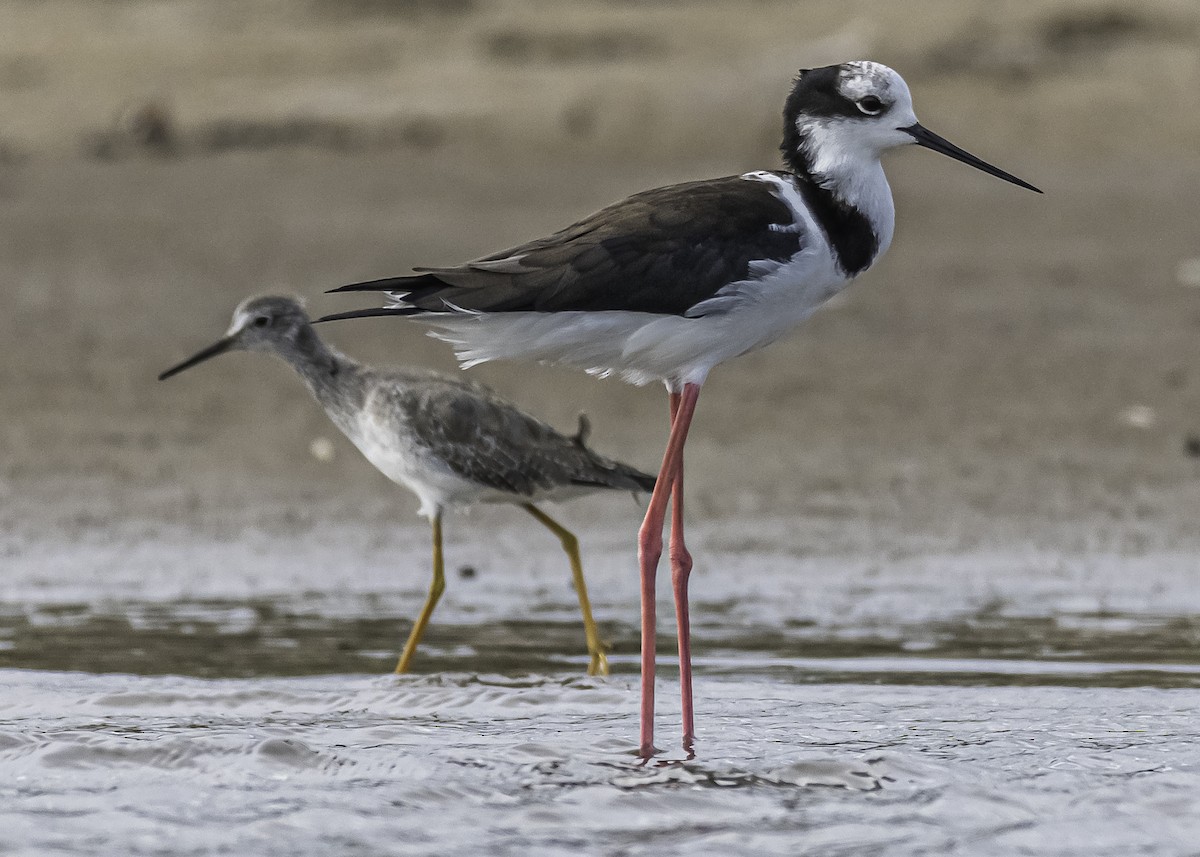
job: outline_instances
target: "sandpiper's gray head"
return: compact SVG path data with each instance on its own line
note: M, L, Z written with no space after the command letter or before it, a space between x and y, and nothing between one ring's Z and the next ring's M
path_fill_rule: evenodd
M161 373L158 380L163 380L222 353L235 350L274 351L294 341L311 324L300 298L281 296L262 296L245 299L234 311L232 322L224 337L186 360Z
M784 108L785 129L781 149L789 165L800 174L812 174L819 181L850 173L869 162L877 161L883 152L904 145L916 144L942 153L1016 185L1039 192L1036 187L975 157L920 125L914 112L909 88L901 76L891 68L872 61L854 61L826 67L800 70Z

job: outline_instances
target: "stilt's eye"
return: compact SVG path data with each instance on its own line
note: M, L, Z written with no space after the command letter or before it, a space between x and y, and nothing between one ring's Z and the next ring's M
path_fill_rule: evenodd
M255 327L262 328L268 326L270 323L270 318L266 316L259 316L254 319L253 323Z
M857 101L856 105L861 112L867 115L877 115L883 111L884 107L883 102L877 97L873 95L867 95Z

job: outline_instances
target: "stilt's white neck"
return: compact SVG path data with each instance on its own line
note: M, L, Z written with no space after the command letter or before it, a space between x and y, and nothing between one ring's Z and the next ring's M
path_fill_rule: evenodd
M799 177L808 179L831 194L836 203L855 209L867 220L878 241L877 257L886 252L894 236L895 213L892 195L877 151L861 142L842 122L823 120L797 124L797 136L792 139L796 149L785 153L790 166Z
M829 190L839 201L858 210L868 221L878 241L877 257L886 252L894 236L895 213L892 195L881 163L877 160L856 171L841 175L830 173L813 176L817 183Z

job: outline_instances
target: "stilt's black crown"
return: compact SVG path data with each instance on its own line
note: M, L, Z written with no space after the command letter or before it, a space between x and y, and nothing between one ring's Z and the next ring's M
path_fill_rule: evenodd
M843 74L848 68L843 64L811 69L803 69L798 73L784 108L785 120L794 128L795 120L801 114L814 117L830 117L863 118L863 113L858 109L853 100L840 91L839 84Z

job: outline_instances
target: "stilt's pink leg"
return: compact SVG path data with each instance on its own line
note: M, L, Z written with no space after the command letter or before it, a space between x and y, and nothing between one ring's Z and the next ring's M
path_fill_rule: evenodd
M655 594L655 579L657 566L662 550L662 530L666 509L671 493L700 389L699 384L686 384L672 425L660 472L642 525L639 531L638 548L641 579L641 673L642 701L641 705L640 754L643 758L649 758L657 751L653 744L655 652L656 636Z
M692 558L685 544L683 522L683 496L684 464L681 455L672 488L672 522L669 547L669 556L676 613L681 693L681 703L683 734L682 745L689 755L693 752L694 738L694 722L690 641L690 626L688 592L688 582L693 563ZM680 402L681 393L670 393L671 422L673 426Z

